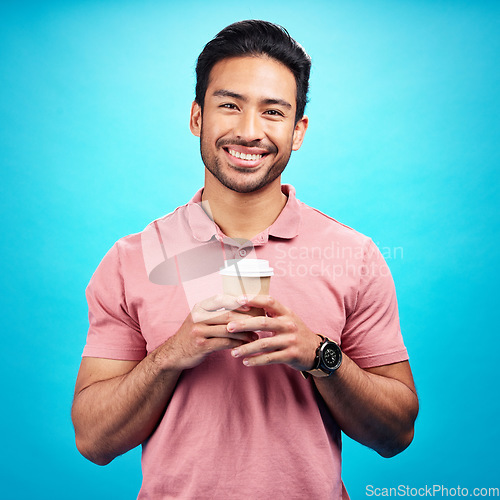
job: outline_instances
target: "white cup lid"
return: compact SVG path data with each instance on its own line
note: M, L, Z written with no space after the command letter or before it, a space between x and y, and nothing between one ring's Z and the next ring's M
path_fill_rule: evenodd
M246 258L241 260L235 259L225 261L225 266L220 269L220 274L227 276L261 277L266 277L273 276L273 269L269 265L269 261L261 259L248 259Z

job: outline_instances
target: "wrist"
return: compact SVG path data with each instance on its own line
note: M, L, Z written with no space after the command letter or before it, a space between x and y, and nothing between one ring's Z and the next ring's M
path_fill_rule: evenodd
M317 333L321 340L320 344L317 348L313 365L310 370L301 372L306 380L310 375L319 378L330 377L339 369L342 363L342 351L337 343Z
M183 359L177 353L174 343L173 337L171 337L157 348L151 352L150 356L153 367L154 370L161 374L173 373L178 372L179 375L185 368L183 365Z

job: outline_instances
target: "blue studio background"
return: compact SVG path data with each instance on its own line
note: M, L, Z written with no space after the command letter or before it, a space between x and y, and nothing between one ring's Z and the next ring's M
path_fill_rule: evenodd
M414 443L400 456L387 460L345 437L343 478L353 500L365 497L366 487L433 486L479 488L499 486L498 461L499 432L497 283L498 279L499 103L500 3L491 1L409 0L297 1L210 2L49 0L37 2L3 0L0 7L0 141L2 238L1 279L2 328L0 497L7 499L134 499L140 486L140 450L134 450L101 469L82 458L75 449L70 413L74 384L88 327L84 290L99 261L118 238L141 230L152 220L187 202L204 181L198 141L188 130L188 114L194 94L194 63L204 44L228 23L247 18L263 18L283 25L311 53L313 65L308 113L311 122L302 150L293 154L283 180L295 184L299 198L373 238L386 256L396 283L403 331L421 401Z

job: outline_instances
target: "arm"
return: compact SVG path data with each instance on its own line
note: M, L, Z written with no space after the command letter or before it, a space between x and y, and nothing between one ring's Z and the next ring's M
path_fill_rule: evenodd
M173 391L180 371L172 369L162 369L161 364L157 362L157 351L140 362L95 358L83 358L80 368L76 384L72 413L77 448L89 460L99 465L105 465L115 458L143 442L153 431Z
M413 440L413 427L418 411L418 402L408 361L363 370L344 354L341 367L329 377L313 379L317 388L340 427L350 437L375 450L383 457L391 457L403 451Z
M315 378L314 383L336 421L345 433L361 443L374 449L384 457L394 456L410 444L413 436L413 425L418 412L418 400L415 392L411 371L407 362L399 363L363 370L344 354L341 367L329 378ZM276 334L233 349L233 356L243 358L243 363L250 367L275 363L284 363L298 370L308 370L312 367L319 338L292 311L280 304L271 297L259 296L246 301L251 306L264 308L268 317L249 318L228 324L228 331L247 331L266 330Z
M245 317L242 313L249 308L236 303L234 298L226 296L217 296L195 306L177 333L141 361L123 361L95 358L83 358L77 380L72 410L72 415L77 446L82 455L99 465L105 465L118 456L138 445L148 438L154 430L167 406L182 370L197 366L212 352L236 347L257 337L250 332L238 333L228 333L226 326L228 321ZM232 311L220 312L221 307ZM231 309L240 308L240 312Z

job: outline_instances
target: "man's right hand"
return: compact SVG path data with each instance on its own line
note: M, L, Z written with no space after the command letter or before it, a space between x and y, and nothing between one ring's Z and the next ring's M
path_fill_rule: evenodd
M199 302L193 309L177 332L160 346L140 361L125 361L101 358L83 358L77 380L72 411L77 446L81 453L90 460L103 466L117 456L142 443L155 429L170 399L182 370L198 366L209 353L238 346L256 339L258 335L252 332L229 333L226 326L229 321L241 319L249 308L238 303L234 297L221 295Z
M196 304L178 331L159 348L156 353L157 359L161 364L164 359L166 369L182 370L192 368L198 365L211 353L222 350L233 348L258 339L258 335L253 332L228 332L226 327L229 322L247 318L247 313L251 307L237 303L236 297L226 295L217 295Z

